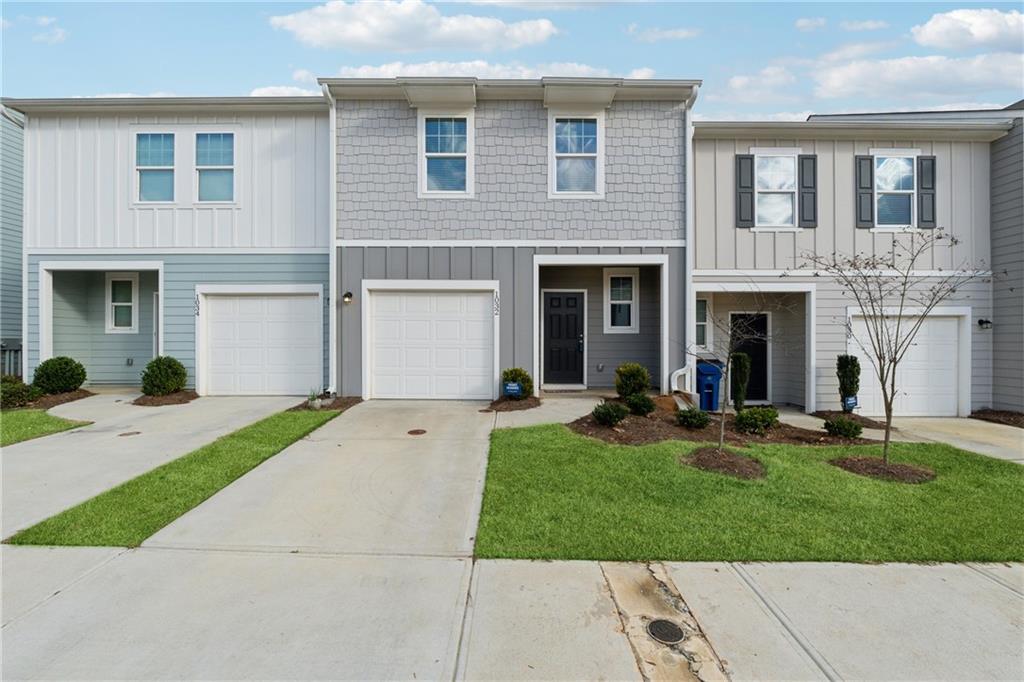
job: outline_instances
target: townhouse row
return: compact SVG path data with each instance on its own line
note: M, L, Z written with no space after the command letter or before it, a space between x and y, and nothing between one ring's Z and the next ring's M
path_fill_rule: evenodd
M804 268L811 254L883 252L923 231L943 229L958 237L957 247L931 252L922 277L970 262L1000 272L1000 277L972 285L930 315L901 377L900 414L965 415L982 407L1024 410L1024 229L1022 108L951 115L814 117L803 123L717 123L692 120L698 80L408 78L404 79L322 79L323 97L3 100L24 124L21 336L26 377L44 358L68 354L85 363L92 384L135 384L148 359L160 354L179 358L200 394L307 394L314 389L369 398L488 399L498 397L501 369L523 366L536 378L537 390L607 388L621 362L643 362L662 392L691 389L696 360L714 351L722 320L741 320L765 331L745 349L753 357L750 400L795 405L810 411L838 406L834 356L859 350L845 332L854 310L838 285ZM866 415L882 409L867 380L860 399ZM5 259L2 286L11 291Z

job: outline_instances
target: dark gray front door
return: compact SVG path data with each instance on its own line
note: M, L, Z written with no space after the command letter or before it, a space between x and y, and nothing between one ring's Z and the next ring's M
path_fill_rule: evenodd
M768 328L767 315L762 313L732 313L731 322L733 333L746 338L735 351L745 353L751 357L751 370L746 397L746 401L766 401L768 397L768 361L767 348Z
M583 384L584 317L583 308L584 294L580 292L545 292L543 298L544 322L544 384Z

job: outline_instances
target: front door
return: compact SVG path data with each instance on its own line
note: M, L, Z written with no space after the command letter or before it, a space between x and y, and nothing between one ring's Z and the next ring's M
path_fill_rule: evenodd
M735 351L747 354L751 360L751 370L746 397L746 401L768 401L768 322L767 315L763 313L731 313L731 325L733 334L743 339Z
M544 371L543 380L545 384L568 384L579 385L583 384L584 326L584 292L544 292L543 297L544 323Z

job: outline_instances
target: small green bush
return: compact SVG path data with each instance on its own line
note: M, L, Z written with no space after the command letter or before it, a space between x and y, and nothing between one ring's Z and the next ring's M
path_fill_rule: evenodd
M735 426L736 430L741 432L762 435L769 429L778 424L778 413L775 407L769 406L763 407L750 407L738 413L735 418Z
M533 381L529 373L524 369L517 367L503 370L501 378L503 384L507 382L516 382L520 384L522 388L522 394L519 396L511 396L515 399L522 399L533 395L534 390Z
M616 369L615 387L618 394L621 398L640 393L646 393L650 388L650 375L648 369L639 363L624 363Z
M18 377L10 375L4 375L0 381L0 409L10 409L23 407L29 403L41 397L42 393L39 389L24 383Z
M710 417L707 413L700 409L695 407L689 407L677 412L677 421L679 425L689 429L701 429L706 427L710 422Z
M611 427L616 425L624 419L629 412L628 408L623 404L615 402L603 402L595 407L592 412L592 416L599 424Z
M847 438L856 438L860 436L863 430L860 424L849 418L842 416L835 416L837 417L824 421L824 428L831 436Z
M58 356L44 361L37 366L34 374L33 385L40 390L47 394L56 394L74 391L81 387L87 378L86 371L83 365L70 357Z
M861 371L858 358L855 356L844 354L837 356L837 377L839 381L839 391L842 402L848 397L856 396L859 389L859 379ZM844 412L852 412L852 407L848 409L844 403L842 407Z
M187 382L187 371L180 361L170 356L159 356L150 360L142 374L142 390L145 395L154 396L162 396L183 390Z
M741 352L737 352L732 355L730 374L731 395L737 413L742 412L745 406L745 401L751 370L751 359L749 355Z
M624 401L629 409L634 415L645 416L654 411L656 407L653 399L644 393L638 393L626 397Z

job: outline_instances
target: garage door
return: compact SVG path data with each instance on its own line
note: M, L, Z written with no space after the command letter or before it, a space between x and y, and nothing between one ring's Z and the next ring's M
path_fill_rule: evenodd
M375 398L477 399L491 400L494 396L494 327L493 296L492 292L435 292L379 291L371 293L369 356L369 394Z
M315 295L262 295L207 295L205 299L206 332L205 337L205 391L211 395L307 395L312 390L320 390L323 386L323 333L319 297Z
M896 379L897 395L894 402L894 414L898 416L956 416L958 412L958 368L959 356L958 337L959 331L957 317L930 317L924 321L911 347L900 364ZM860 413L867 415L884 415L884 407L877 379L867 355L854 340L850 340L850 353L858 356L861 366L860 395ZM854 318L854 333L861 339L867 339L866 325L863 318Z

